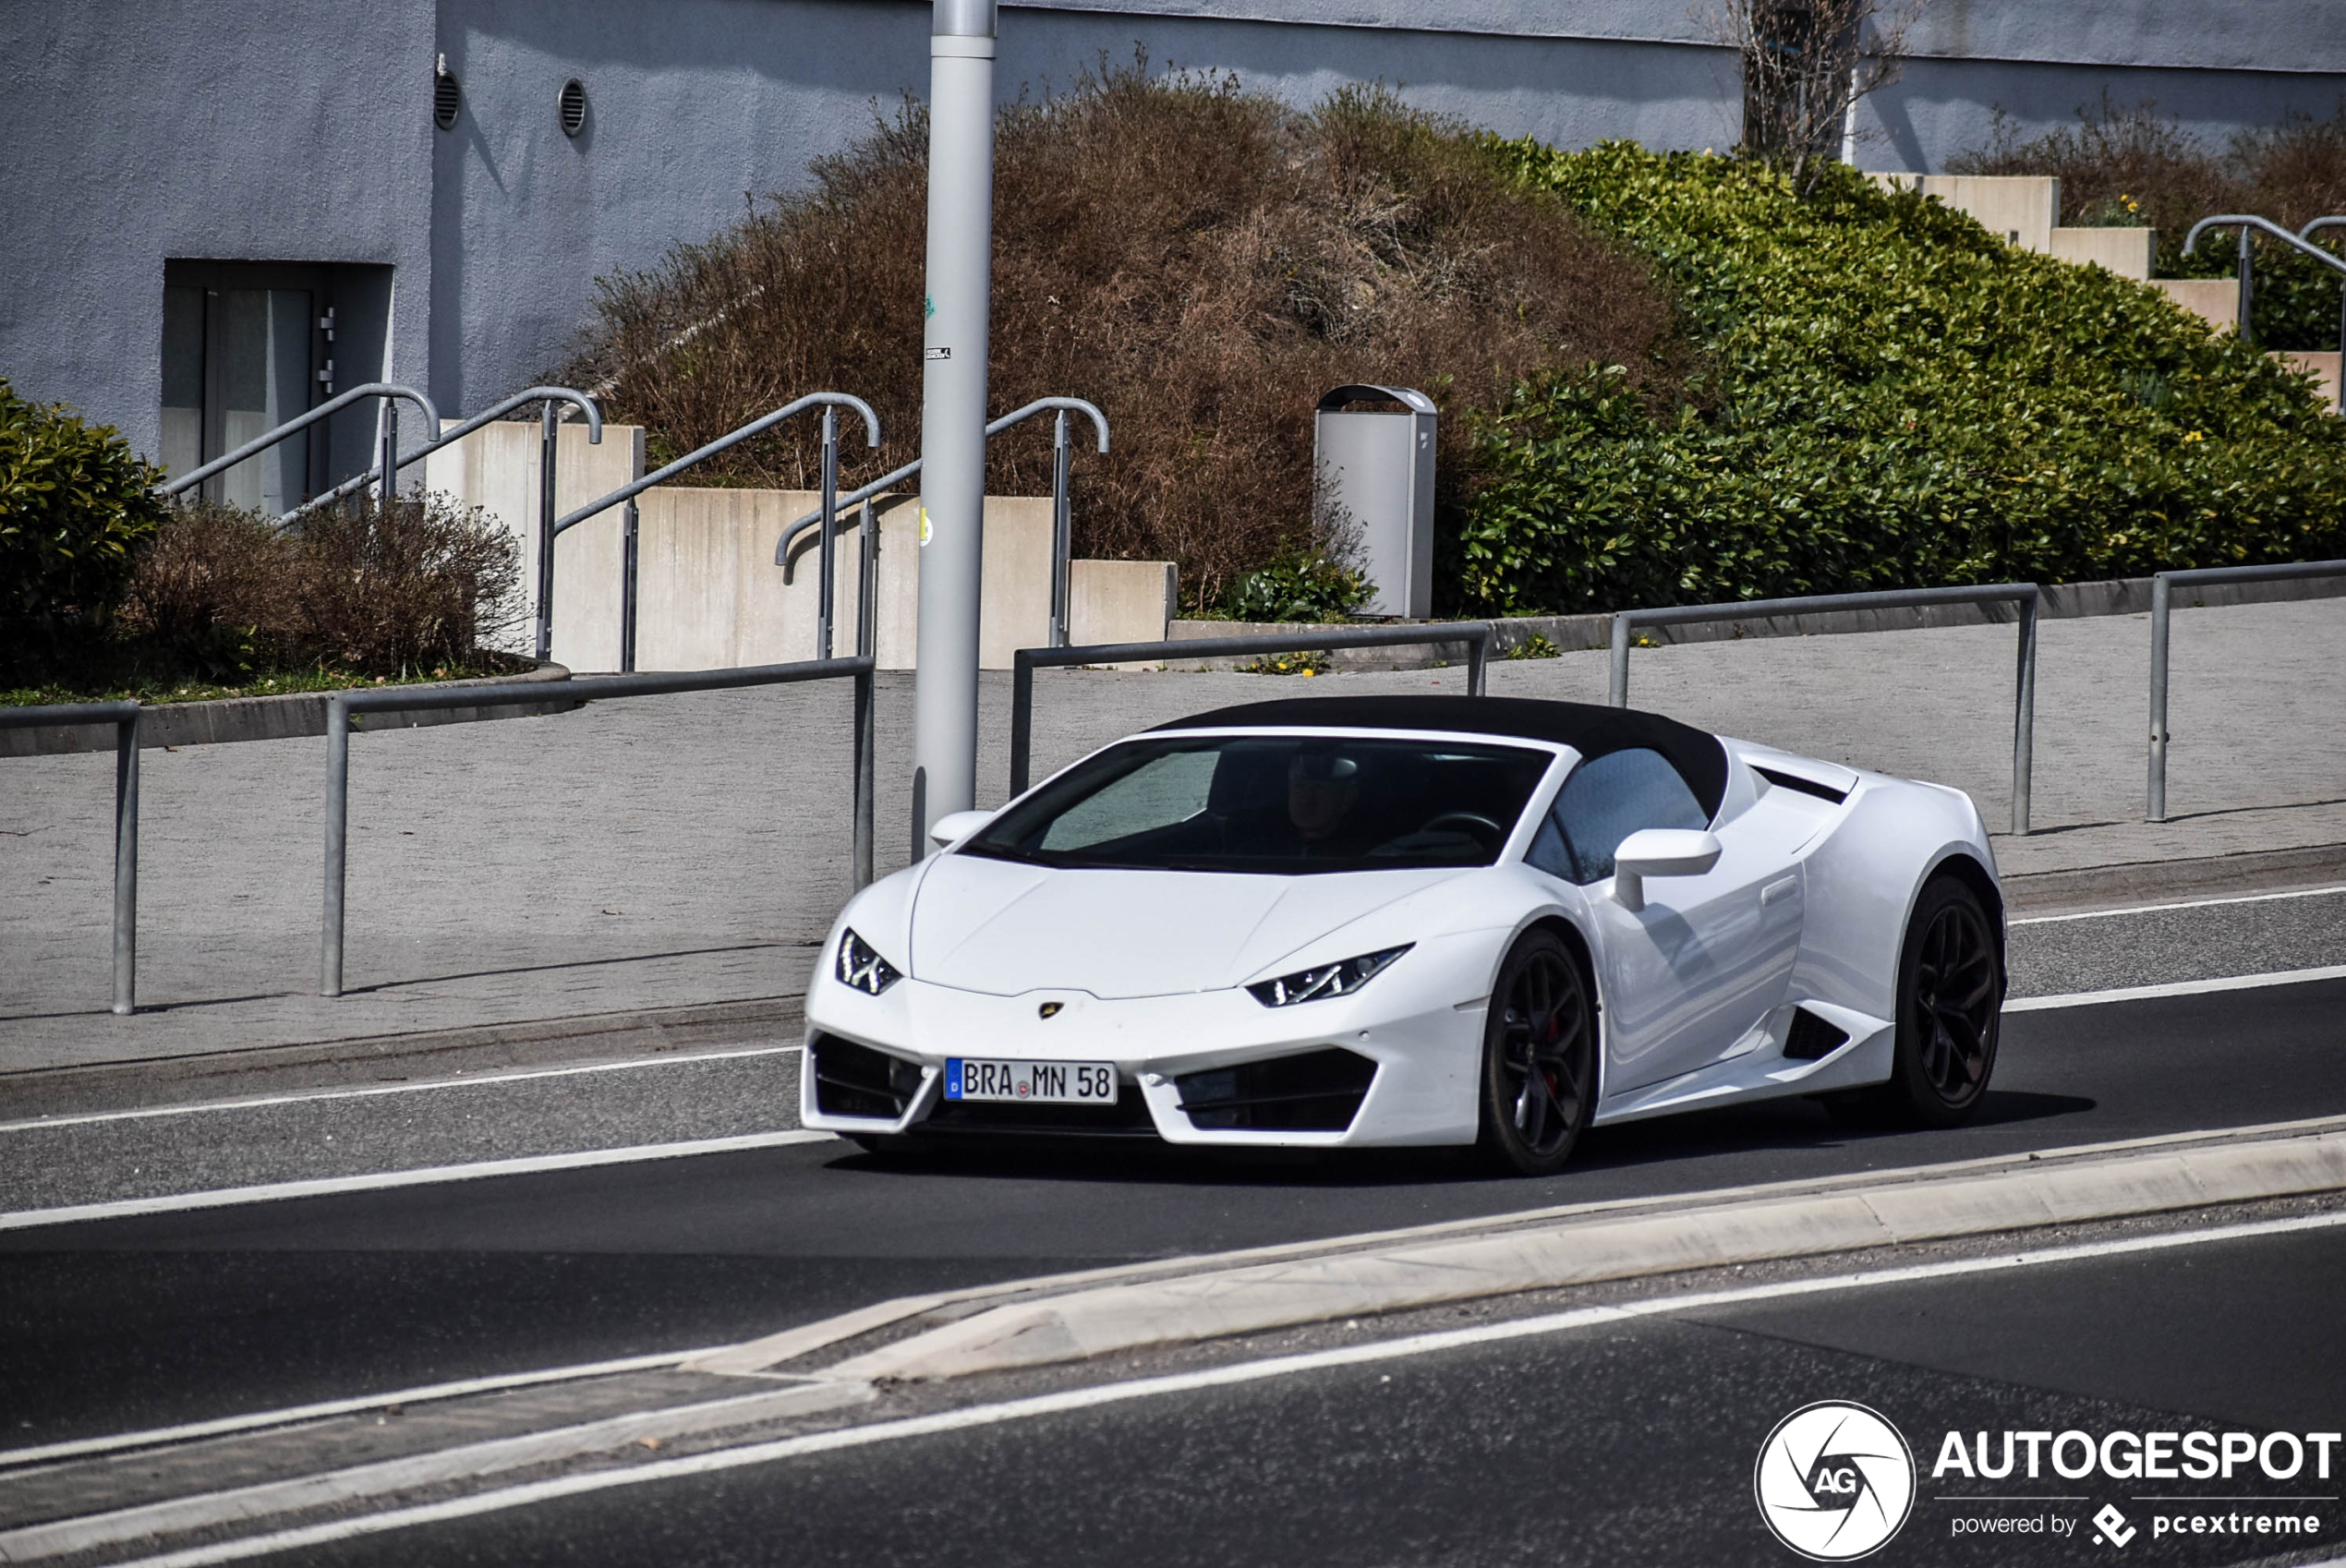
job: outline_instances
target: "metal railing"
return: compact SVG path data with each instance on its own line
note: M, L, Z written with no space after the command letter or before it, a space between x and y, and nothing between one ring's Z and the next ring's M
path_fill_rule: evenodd
M2150 671L2150 730L2148 744L2146 820L2155 823L2167 821L2166 784L2167 758L2171 734L2168 725L2170 663L2170 633L2172 589L2215 584L2346 576L2346 559L2322 561L2169 571L2154 574L2152 595Z
M1029 787L1034 670L1038 669L1239 655L1465 643L1468 646L1468 694L1482 695L1493 627L1484 621L1384 626L1331 626L1319 631L1074 646L1022 648L1014 651L1009 791L1015 798ZM921 854L916 823L914 856Z
M0 729L113 724L116 730L114 914L112 939L112 1012L130 1015L136 1008L136 950L140 703L123 701L0 708Z
M2243 344L2254 345L2251 313L2254 301L2252 234L2263 233L2344 274L2346 260L2311 242L2310 234L2319 227L2346 222L2346 218L2316 218L2304 231L2293 233L2268 219L2250 214L2226 214L2206 217L2195 223L2188 233L2183 247L2185 256L2193 255L2201 234L2211 227L2239 226L2237 273L2238 283L2236 334ZM2346 354L2346 302L2342 302L2340 350ZM2346 406L2346 397L2341 397L2341 406Z
M384 399L385 412L374 474L367 476L378 481L386 499L393 493L397 470L402 464L396 456L397 432L396 400L404 399L417 404L432 428L437 429L441 418L429 397L419 390L399 383L369 382L345 392L160 488L164 496L176 496L361 400L371 396Z
M989 440L1044 411L1056 411L1054 440L1051 647L1066 646L1068 633L1070 555L1071 549L1071 448L1069 414L1085 415L1095 428L1098 452L1109 452L1109 428L1102 410L1084 399L1051 396L1034 401L986 425L984 434ZM827 647L831 616L832 536L835 525L819 510L797 519L784 530L776 547L775 562L783 568L786 585L794 579L793 544L808 528L822 525L823 582L819 591L818 626ZM861 553L862 572L867 581L875 569L877 540L871 530L870 500L920 474L923 463L918 458L836 500L835 507L859 507L864 532ZM859 634L859 646L870 652L868 642Z
M836 518L837 409L844 406L861 414L867 427L867 445L875 449L881 443L880 422L870 404L852 394L824 391L805 395L719 438L649 474L560 518L541 532L542 568L550 585L552 542L560 534L620 503L627 507L623 520L622 637L622 672L633 672L635 661L638 516L635 498L647 489L670 479L812 407L824 407L822 476L824 503L820 517ZM830 635L828 611L832 564L828 549L825 555L825 617L817 642L821 657L829 657ZM540 658L550 657L550 590L541 621Z
M853 680L853 879L858 890L872 881L874 791L873 661L866 657L692 672L619 675L454 690L364 689L333 694L327 707L328 759L320 995L330 997L343 995L349 740L351 714L502 706L721 690L846 678Z
M1667 607L1617 611L1612 621L1609 703L1617 708L1627 705L1627 671L1631 631L1637 626L1711 623L1781 616L1957 604L2014 603L2017 608L2017 657L2012 799L2012 832L2028 834L2033 747L2033 713L2039 588L2034 584L2001 584L1806 597L1687 607Z
M528 403L544 400L550 404L558 401L571 402L586 414L591 444L600 444L602 421L599 407L588 394L565 387L538 385L512 395L443 432L396 460L402 469L422 461ZM333 503L379 480L377 474L368 473L354 476L281 515L276 521L281 528L306 513ZM541 461L551 462L551 435L547 433Z

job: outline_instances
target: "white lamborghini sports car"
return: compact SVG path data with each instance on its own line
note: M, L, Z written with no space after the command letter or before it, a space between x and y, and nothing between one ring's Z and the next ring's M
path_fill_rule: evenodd
M1993 1068L2004 982L2002 907L1987 831L1965 794L1716 737L1651 713L1554 702L1432 695L1312 698L1226 707L1107 745L992 813L958 813L937 825L940 851L859 893L834 925L808 994L803 1121L865 1140L993 1131L1151 1136L1179 1144L1325 1146L1479 1144L1499 1166L1538 1175L1558 1169L1587 1126L1794 1094L1943 1127L1973 1112Z

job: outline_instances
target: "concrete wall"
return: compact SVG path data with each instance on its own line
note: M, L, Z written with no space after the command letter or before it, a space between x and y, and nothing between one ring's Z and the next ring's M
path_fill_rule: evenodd
M800 537L788 576L773 562L774 545L787 527L819 505L817 492L659 485L638 498L638 669L695 670L816 657L820 598L817 541L812 531ZM987 497L982 586L981 665L1007 669L1015 649L1049 641L1050 498ZM555 541L553 658L578 670L612 670L620 666L623 559L622 509L614 508L562 532ZM500 519L516 542L534 606L540 441L537 423L496 422L428 459L421 482ZM1077 643L1161 639L1174 609L1174 568L1167 562L1074 561L1070 565L1070 633ZM889 495L871 505L878 525L877 654L883 669L913 669L917 643L917 496ZM642 429L606 425L601 445L589 444L584 426L564 425L557 447L557 505L564 513L620 488L645 472ZM860 600L861 512L845 513L835 545L835 653L855 651ZM502 645L526 649L531 633L521 627Z
M2202 317L2219 332L2235 332L2238 325L2238 284L2236 279L2153 279L2151 283L2181 307Z
M2142 227L2055 227L2051 232L2049 254L2077 265L2098 265L2121 277L2148 281L2155 262L2157 231Z
M143 0L17 1L0 7L0 372L26 397L65 403L121 430L136 449L152 455L159 445L164 259L175 258L393 265L402 292L387 355L395 375L425 374L425 279L430 237L431 128L428 115L434 18L430 6L409 0L352 7L308 0L239 0L158 6Z
M654 265L673 243L705 240L738 217L747 197L801 185L809 160L841 149L902 92L925 90L927 5L907 0L384 0L356 9L318 0L81 0L20 4L0 6L0 371L33 397L68 401L151 453L157 443L163 262L169 258L365 264L393 269L387 366L459 416L538 377L564 358L590 318L595 278ZM1004 100L1064 85L1105 57L1235 72L1247 83L1306 103L1348 81L1385 81L1412 102L1501 132L1575 146L1622 136L1663 148L1727 147L1738 134L1735 64L1681 0L1025 0L1004 7L999 86ZM2038 0L1941 0L1928 9L1905 78L1861 115L1866 166L1927 171L1983 140L1997 105L2034 130L2063 122L2107 89L2122 103L2148 97L2212 139L2297 112L2328 115L2346 89L2346 34L2328 0L2225 0L2048 6ZM461 115L447 132L430 122L433 59L442 52L463 87ZM589 97L585 134L562 135L555 96L575 76ZM358 358L337 354L343 385Z
M523 591L535 612L542 438L538 422L498 421L427 458L420 478L426 488L448 494L499 519L515 541L523 565ZM620 661L619 601L623 552L621 512L617 508L573 526L556 538L552 658L580 669L617 669ZM591 443L585 425L565 423L558 431L556 461L557 516L627 485L644 474L644 432L640 427L605 425L602 442ZM523 653L534 647L534 631L526 624L515 628L500 645ZM411 468L404 473L410 485L418 477Z

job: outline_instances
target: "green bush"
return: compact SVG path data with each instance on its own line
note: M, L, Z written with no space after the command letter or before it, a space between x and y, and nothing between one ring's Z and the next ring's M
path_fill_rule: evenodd
M1963 215L1835 167L1805 200L1765 166L1702 154L1654 154L1625 143L1565 154L1528 141L1505 146L1523 179L1560 193L1581 215L1643 249L1673 289L1704 360L1684 405L1658 412L1614 368L1530 382L1477 432L1481 482L1445 555L1453 602L1470 610L1524 613L2008 579L2057 582L2346 553L2346 423L2321 410L2306 380L2205 326L2146 286L2010 247Z
M1316 554L1298 551L1281 557L1237 580L1223 606L1232 620L1263 622L1313 622L1344 621L1370 598L1372 589L1360 574Z
M112 428L92 426L57 406L26 401L0 378L0 663L30 668L49 662L75 635L103 629L128 579L136 547L155 530L165 509L151 489L163 476L134 454Z

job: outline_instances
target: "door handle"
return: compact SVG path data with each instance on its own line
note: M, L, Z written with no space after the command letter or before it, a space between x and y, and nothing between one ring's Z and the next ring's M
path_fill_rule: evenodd
M1797 887L1797 875L1787 875L1767 885L1762 889L1760 901L1763 906L1776 901L1793 893Z

